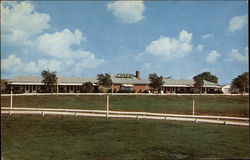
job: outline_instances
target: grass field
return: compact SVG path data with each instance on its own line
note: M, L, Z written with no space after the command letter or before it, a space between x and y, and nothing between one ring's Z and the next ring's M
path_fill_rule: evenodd
M195 99L195 108L196 114L203 115L215 115L236 116L249 117L249 103L248 96L110 96L110 110L135 111L141 111L154 112L169 113L188 114L192 114L192 100ZM38 107L57 108L80 109L106 109L106 96L15 96L13 99L13 107ZM10 97L2 97L1 106L10 106Z
M249 158L248 152L249 136L249 127L241 127L205 124L197 124L189 122L164 121L154 120L140 120L118 119L93 118L71 117L51 117L11 115L13 116L2 116L2 156L7 160L52 160L63 160L96 159L109 160L124 159L129 160L152 159L183 158L187 159L194 158Z

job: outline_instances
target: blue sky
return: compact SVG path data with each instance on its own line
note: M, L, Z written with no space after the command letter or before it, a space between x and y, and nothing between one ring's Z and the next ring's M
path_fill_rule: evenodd
M41 71L45 69L56 70L60 76L70 76L93 77L100 73L134 73L138 69L145 78L152 72L165 77L170 76L177 79L190 79L195 75L204 71L208 71L217 76L220 84L229 84L233 78L242 73L248 71L248 7L246 1L155 1L64 1L34 1L12 2L1 2L1 30L1 44L2 48L1 67L1 78L11 78L22 75L40 75Z

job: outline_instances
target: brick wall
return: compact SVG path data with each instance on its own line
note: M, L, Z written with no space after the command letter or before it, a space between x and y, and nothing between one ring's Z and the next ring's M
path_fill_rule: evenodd
M140 85L136 84L134 85L134 89L137 93L138 92L141 90L142 92L150 88L148 87L150 86L144 85Z

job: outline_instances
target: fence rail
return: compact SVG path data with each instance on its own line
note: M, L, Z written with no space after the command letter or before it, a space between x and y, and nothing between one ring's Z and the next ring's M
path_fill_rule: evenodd
M215 123L219 124L232 125L249 126L249 118L239 117L214 116L202 115L191 115L169 114L160 113L140 112L133 112L117 111L95 110L90 110L70 109L66 109L44 108L18 108L2 107L1 109L3 114L36 114L44 116L45 115L61 115L82 116L100 117L121 118L125 118L146 119L172 120L183 121L192 121L198 123L198 122Z
M232 96L243 95L247 96L249 95L248 93L240 94L212 94L206 93L208 94L203 93L201 94L183 93L167 93L163 94L159 93L108 93L110 95L145 95L160 96L183 95L187 95L202 96L206 95L215 96ZM52 95L56 96L71 95L77 96L84 95L89 95L98 96L107 95L107 93L54 93ZM24 93L20 94L13 94L13 96L46 96L51 95L51 93ZM11 96L11 94L2 94L0 95L4 97L7 96Z

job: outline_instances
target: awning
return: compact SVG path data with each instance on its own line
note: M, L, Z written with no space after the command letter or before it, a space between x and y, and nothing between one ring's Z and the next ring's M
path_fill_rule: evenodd
M135 85L129 84L122 84L122 86L127 87L133 87Z

